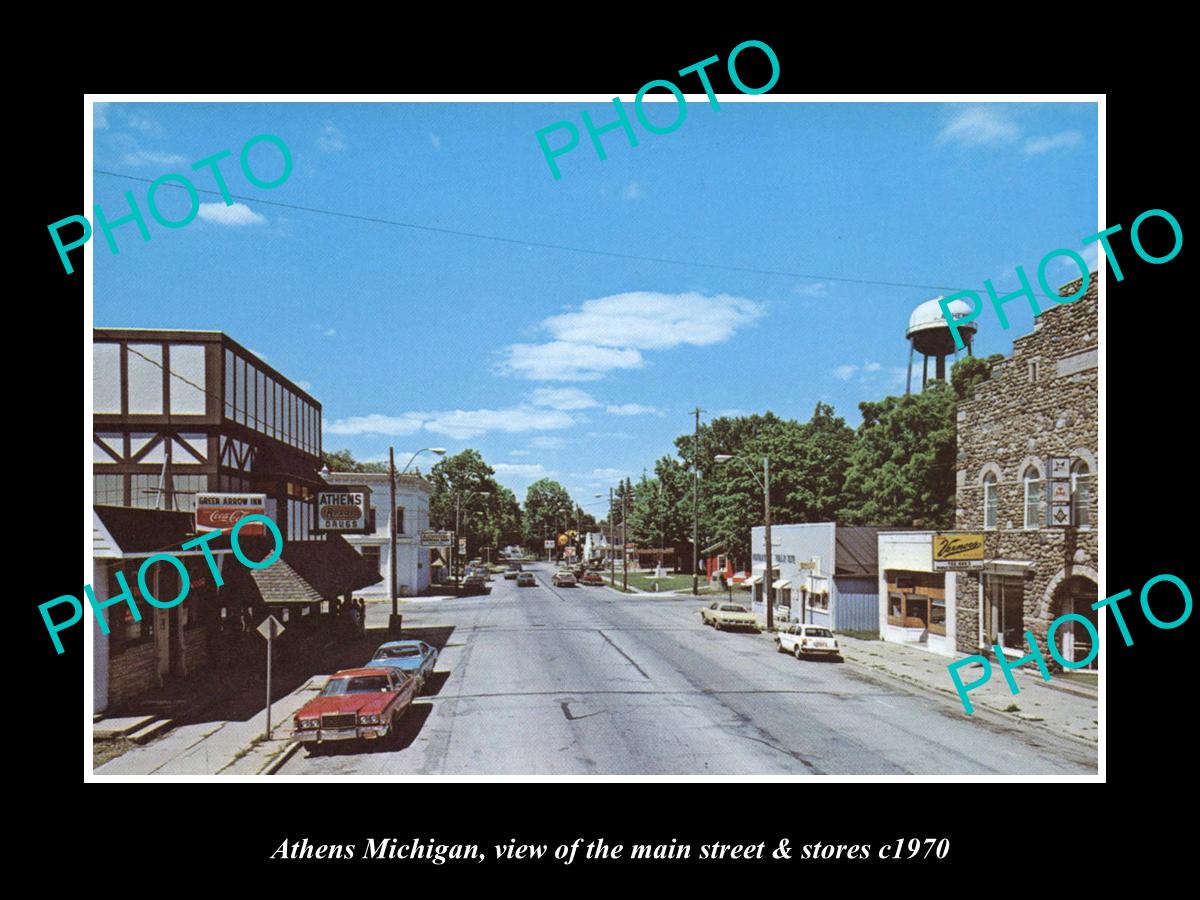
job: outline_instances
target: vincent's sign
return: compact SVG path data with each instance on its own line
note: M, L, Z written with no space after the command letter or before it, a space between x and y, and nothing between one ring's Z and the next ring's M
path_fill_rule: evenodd
M984 553L984 536L980 533L969 534L955 533L938 533L933 535L933 564L935 570L956 569L975 569L982 568Z

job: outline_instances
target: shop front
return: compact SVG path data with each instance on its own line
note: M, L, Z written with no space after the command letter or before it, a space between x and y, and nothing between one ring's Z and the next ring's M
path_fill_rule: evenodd
M879 630L884 640L914 646L940 655L951 656L955 654L955 615L954 602L957 573L951 569L941 569L935 561L936 533L927 531L881 532L878 537L879 583Z

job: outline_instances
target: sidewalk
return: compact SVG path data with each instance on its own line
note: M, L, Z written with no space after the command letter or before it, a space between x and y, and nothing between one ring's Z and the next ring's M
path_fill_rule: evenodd
M272 704L272 741L263 740L266 722L266 709L244 721L210 722L175 727L163 737L145 746L135 747L95 769L96 776L209 775L245 775L268 774L267 770L282 762L294 749L290 736L292 715L319 691L327 676L315 676L295 691Z
M1098 699L1089 688L1067 683L1057 675L1050 683L1044 682L1037 668L1022 668L1013 672L1020 692L1013 696L1001 669L994 663L991 678L983 685L970 691L969 696L974 707L1006 714L1027 722L1035 722L1055 732L1092 743L1098 742ZM862 640L837 634L845 660L876 673L949 695L962 714L966 715L947 667L959 657L944 657L919 649L880 640ZM964 683L979 678L980 668L965 667L959 671Z

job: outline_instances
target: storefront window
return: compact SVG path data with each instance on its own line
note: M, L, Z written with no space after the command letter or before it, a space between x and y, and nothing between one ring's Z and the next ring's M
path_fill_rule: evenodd
M904 597L901 593L889 592L888 620L891 625L903 626L903 621Z
M946 635L946 604L944 599L932 598L931 601L930 611L929 630L933 634Z
M990 646L998 643L1007 648L1018 649L1024 645L1023 605L1024 601L1024 579L1019 576L985 574L983 579L984 597L984 624L986 641Z

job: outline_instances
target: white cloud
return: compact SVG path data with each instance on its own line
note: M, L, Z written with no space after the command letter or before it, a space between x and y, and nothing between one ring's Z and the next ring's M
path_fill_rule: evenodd
M561 410L574 410L594 407L600 405L593 397L583 390L576 388L539 388L532 392L529 399L534 405Z
M1068 256L1055 256L1046 266L1046 281L1053 288L1060 287L1084 276L1077 263ZM1098 271L1099 241L1090 244L1079 251L1089 272Z
M189 162L186 158L177 154L161 153L137 148L124 153L120 159L123 164L136 167L145 166L166 166L182 164Z
M617 431L601 432L591 431L586 433L586 436L590 438L602 438L618 440L632 440L636 438L636 435L627 432Z
M860 365L846 364L834 368L831 373L837 379L848 382L856 380L859 385L875 388L882 386L889 387L895 387L903 384L908 370L902 366L893 366L887 367L876 361L867 361Z
M457 439L468 439L490 432L514 433L562 429L575 425L575 420L566 412L523 406L517 406L501 409L458 410L427 412L407 412L394 416L375 414L338 420L327 427L328 433L352 435L361 434L408 435L423 430Z
M824 282L817 282L809 284L796 286L793 290L795 294L806 297L822 297L828 295L828 284Z
M201 220L221 225L230 226L262 225L268 222L266 218L250 209L246 204L238 202L228 206L222 202L200 203L198 216Z
M534 479L552 476L557 473L546 469L542 464L523 464L495 463L490 465L498 475L527 479Z
M1073 147L1082 143L1083 137L1079 131L1064 131L1054 135L1033 137L1026 140L1023 151L1027 155L1039 155L1055 150Z
M574 345L647 349L665 349L685 344L707 346L725 341L732 337L738 328L755 322L766 313L763 305L747 299L722 294L711 297L695 292L674 294L640 291L586 300L578 310L546 318L541 325L559 342Z
M332 328L328 328L323 331L323 335L327 337L331 337L336 335L336 330Z
M973 147L1012 143L1019 138L1020 130L1003 108L993 105L973 105L964 107L955 107L954 115L938 135L937 143L957 143L964 146Z
M596 468L591 471L590 475L582 477L589 477L598 481L606 481L622 479L628 474L624 470L613 468Z
M542 436L532 438L529 445L538 449L558 449L564 446L563 438Z
M440 150L441 146L441 140L440 136L434 133L430 133L430 137L431 143L435 150Z
M122 112L122 116L129 127L147 134L161 134L162 130L161 126L148 116L133 112Z
M625 199L634 200L642 198L645 195L635 180L629 183L622 191L622 195Z
M635 403L628 403L620 405L610 405L606 407L606 412L613 415L626 416L633 416L647 414L656 414L660 412L656 407L647 406Z
M509 452L509 456L516 457L526 457L531 455L531 451L527 450L513 450Z
M326 120L316 141L317 145L323 150L330 152L342 151L348 148L343 134L331 123L333 122Z
M833 375L837 378L844 381L849 381L860 368L856 365L843 365L836 367L833 371Z
M588 381L600 379L606 372L616 369L640 369L644 363L640 353L635 349L620 349L559 341L545 344L515 344L505 348L506 357L499 367L501 372L515 374L531 380L560 381Z

